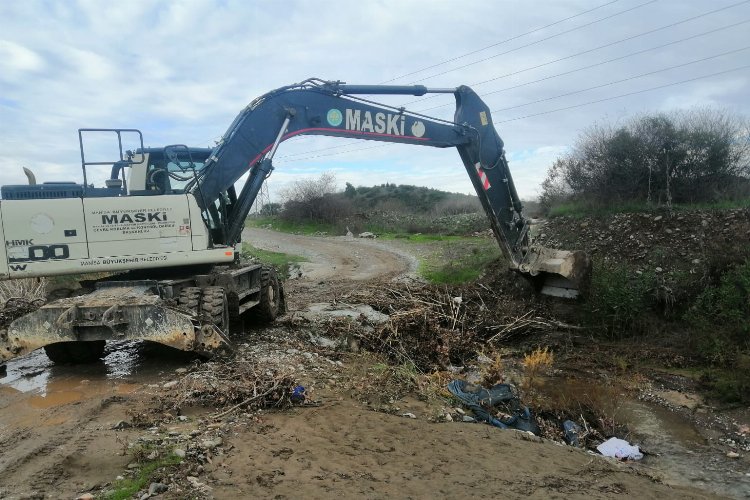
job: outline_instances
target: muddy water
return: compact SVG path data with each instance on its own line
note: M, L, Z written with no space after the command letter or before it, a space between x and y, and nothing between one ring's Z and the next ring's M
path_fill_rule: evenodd
M4 376L0 373L0 387L5 394L16 393L23 393L23 404L40 409L63 405L87 399L116 394L128 394L136 390L139 385L151 383L157 381L160 374L171 371L191 361L192 355L154 344L140 342L108 343L105 357L99 362L80 365L57 365L49 361L42 349L20 358L8 362Z
M740 462L726 458L723 451L712 448L704 437L693 424L679 414L661 406L634 400L625 401L618 413L619 419L628 425L632 433L628 440L641 447L647 454L641 462L643 466L651 468L661 475L667 484L690 486L737 498L750 498L750 476L746 475L750 471Z

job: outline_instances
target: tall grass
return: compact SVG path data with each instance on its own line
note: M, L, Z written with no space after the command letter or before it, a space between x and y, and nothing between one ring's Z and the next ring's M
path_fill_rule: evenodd
M0 307L2 307L11 299L24 299L29 301L33 301L39 299L44 299L46 295L47 283L47 278L26 278L24 279L17 279L5 281L0 281Z

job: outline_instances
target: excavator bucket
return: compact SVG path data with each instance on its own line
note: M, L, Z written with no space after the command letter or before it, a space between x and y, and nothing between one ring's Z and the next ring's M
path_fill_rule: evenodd
M533 246L526 256L525 262L517 269L523 273L528 273L542 294L565 298L574 298L587 295L590 282L592 266L590 257L584 251L569 251L557 250L543 247Z

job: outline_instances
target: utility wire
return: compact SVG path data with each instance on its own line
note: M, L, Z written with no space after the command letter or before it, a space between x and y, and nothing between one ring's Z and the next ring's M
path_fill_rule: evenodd
M748 23L750 19L748 19L691 36L627 54L596 63L559 73L535 80L488 92L483 92L481 96L491 95L562 76L621 60L634 56L680 43ZM541 64L529 67L487 80L469 84L472 87L480 85L506 77L515 75L578 56L611 45L607 44L606 46L602 46L592 49L549 61ZM443 104L421 109L420 112L428 111L453 104L451 101ZM441 96L436 93L426 98L405 103L404 106L410 104ZM631 39L634 37L630 37L614 43Z
M516 121L534 117L577 108L639 94L683 84L699 80L750 68L750 64L730 69L713 73L649 88L605 98L554 109L522 116L504 120L498 120L493 122L494 125ZM392 146L392 143L386 143L367 147L344 151L328 153L309 157L286 160L288 162L304 161L324 157L333 156ZM501 110L496 110L491 112L494 113Z
M621 79L590 87L545 98L527 102L522 104L501 108L495 111L505 111L560 98L616 84L632 80L686 66L709 60L750 49L750 45L741 48L706 57L680 64L667 67Z
M723 71L700 76L667 84L605 98L546 111L522 116L504 120L494 121L495 125L529 118L582 107L589 105L608 101L620 98L639 94L691 82L740 70L750 68L750 64Z
M286 163L301 161L305 161L318 158L338 155L357 152L374 149L393 146L397 143L385 143L372 146L353 149L351 150L328 153L321 154L308 157L291 159L283 159L282 161ZM343 145L344 146L349 146L354 143ZM322 151L322 149L317 151Z
M621 56L546 77L493 91L482 93L482 97L506 91L577 72L644 53L680 43L693 39L704 36L750 22L750 20L744 20L739 22L663 44L634 52ZM314 153L349 147L355 144L358 141L353 141L345 143L304 152L287 154L276 158L279 160L308 155ZM557 59L538 65L517 71L503 76L509 76L524 72L557 62L561 60L572 58L583 53L577 53L566 57ZM454 103L450 102L418 110L419 112L423 112L433 110L453 104ZM645 74L614 82L610 82L601 86L605 86L647 75ZM472 86L476 86L486 82L501 78L499 77L487 81L469 84ZM578 93L595 88L594 87L578 91L572 93ZM663 71L674 68L679 66L675 66L657 71ZM548 100L554 98L549 98L534 102L538 102ZM621 41L629 40L634 37L630 37ZM725 54L720 54L712 57L718 57ZM699 61L694 61L686 64L692 64ZM515 107L505 108L505 110L516 108ZM422 99L414 102L420 102L426 99ZM518 107L527 105L532 103L520 105ZM591 52L586 50L584 53Z
M615 3L620 0L614 0L609 2L546 25L492 44L484 47L421 69L416 71L404 74L379 83L380 84L390 83L398 79L413 75L463 58L522 37L548 28ZM573 31L628 12L658 1L659 0L650 0L642 4L622 11L589 23L532 43L527 46L536 44L548 39ZM350 144L345 144L326 148L322 148L316 151L341 148ZM278 159L294 156L296 154L290 154Z
M744 0L739 2L694 16L606 44L600 46L534 66L479 82L470 84L474 86L479 85L531 70L598 50L695 20L728 9L750 2L750 0ZM579 71L649 51L675 44L736 26L750 21L746 20L733 24L640 51L623 56L534 81L495 91L489 92L482 95L488 95L530 84ZM606 17L546 38L518 48L477 61L461 67L452 69L433 76L438 76L468 66L502 55L581 28L644 6L653 3L658 0L652 0L645 3ZM321 151L333 150L351 146L353 142L300 153L294 153L278 157L279 160ZM548 27L597 9L592 9L545 26ZM464 55L469 55L509 41L505 40ZM405 103L403 106L440 96L435 95ZM420 111L426 111L449 105L451 102L442 105L426 108ZM372 149L372 147L334 153L332 154L343 154L364 149ZM382 83L387 83L409 75L402 75ZM518 36L520 37L544 28L539 28ZM430 67L414 72L415 73L443 64L439 63ZM330 155L318 155L308 158L316 158ZM432 76L416 81L418 82L432 77ZM605 4L596 8L600 8L610 4ZM449 61L457 59L464 56L459 56Z
M500 41L486 46L443 61L429 66L424 67L418 70L403 74L381 82L378 84L386 84L405 77L414 75L463 58L483 51L503 44L534 33L586 14L617 2L620 0L614 0L579 13L526 32Z
M412 82L409 85L433 78L478 64L501 56L536 44L594 24L642 7L651 3L656 0L651 1L641 4L631 8L568 30L541 39L534 42L487 57L478 60L473 62L437 73ZM642 36L675 26L719 12L750 2L750 0L743 0L743 1L735 3L695 16L645 32L635 36L605 45L596 49L590 49L588 52L611 45ZM505 75L497 78L503 78L508 75Z

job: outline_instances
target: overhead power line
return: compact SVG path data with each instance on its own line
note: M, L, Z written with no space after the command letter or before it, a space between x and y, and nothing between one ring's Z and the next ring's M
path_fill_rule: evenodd
M405 77L414 75L469 56L483 51L506 43L543 30L556 25L602 8L615 3L620 0L614 0L582 12L556 21L551 23L511 37L483 47L442 61L408 73L403 74L385 81L378 84L386 84Z
M527 102L522 104L501 108L495 111L505 111L560 98L613 85L674 69L683 67L735 53L750 49L750 45L741 48L702 58L694 60L684 63L667 67L621 79L590 87L545 98Z
M469 84L475 86L531 70L598 50L685 23L750 2L750 0L745 0L727 6L716 9L635 35L584 51L483 81ZM746 23L750 20L740 22L646 49L598 63L548 77L483 94L488 95L504 91L561 76L654 50L686 41ZM295 159L288 159L293 157L307 155L311 153L334 150L353 146L353 142L297 153L293 153L277 157L280 160L297 161L341 154L380 147L389 146L388 144L356 149ZM615 2L609 2L598 7L555 22L517 36L465 54L457 57L408 74L393 78L381 83L387 83L406 76L467 56L559 23L587 13ZM612 17L657 1L653 0L609 16ZM439 95L435 95L413 101L403 104L405 105L423 101ZM450 103L423 109L418 111L426 111L449 105ZM506 53L504 53L489 57L491 58L497 57ZM566 33L562 32L547 39ZM602 18L590 24L606 19ZM586 26L584 25L567 32Z
M750 18L739 22L717 28L704 32L666 43L633 52L620 56L545 77L496 90L481 93L483 97L544 81L563 76L631 57L677 44L745 24L750 23ZM506 77L515 75L578 56L605 47L604 45L596 48L574 54L529 67L488 80L469 84L472 87L480 85ZM428 111L453 104L451 101L446 103L419 110L421 112ZM434 94L426 98L406 103L403 105L411 104L443 95ZM620 40L625 41L631 38Z
M519 47L460 66L417 80L410 83L417 83L483 62L509 53L556 37L599 22L624 13L637 9L653 2L648 2L626 10L577 27L539 40ZM581 53L589 52L635 38L672 27L722 11L750 2L750 0L744 0L739 2L723 7L673 23L621 40L590 50ZM510 75L505 75L480 83L484 83L508 76Z
M496 125L554 113L577 108L630 96L667 88L703 79L730 73L750 68L750 65L744 65L735 68L691 78L627 93L577 104L508 119L502 120L497 120L492 123ZM286 160L286 162L290 162L305 161L318 158L353 153L380 148L394 146L391 142L372 146L343 151L328 153L302 158ZM491 112L494 114L497 110Z
M670 87L703 79L712 77L750 68L750 64L719 72L713 73L671 83L610 97L596 100L546 111L522 116L504 120L494 121L493 124L498 124L511 122L529 118L577 108L599 103L614 100L620 98L639 94Z

